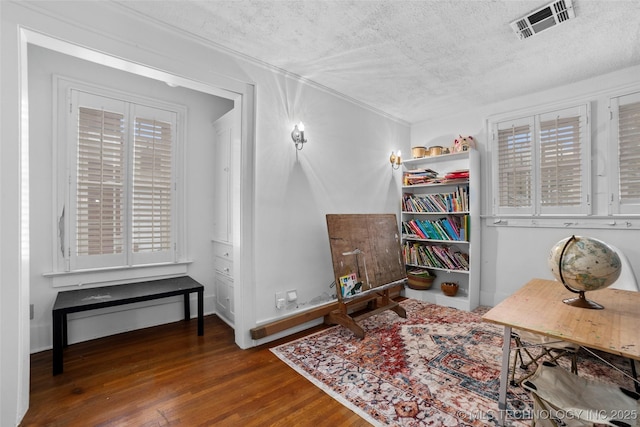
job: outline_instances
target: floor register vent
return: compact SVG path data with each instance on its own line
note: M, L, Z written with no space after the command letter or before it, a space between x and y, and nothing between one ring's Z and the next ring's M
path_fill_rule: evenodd
M572 0L557 0L539 9L532 12L526 16L512 22L510 25L520 39L526 39L543 31L575 17Z

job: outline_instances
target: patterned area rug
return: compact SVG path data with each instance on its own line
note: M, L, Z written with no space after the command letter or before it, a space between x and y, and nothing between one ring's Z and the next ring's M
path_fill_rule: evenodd
M407 319L400 318L393 312L387 311L358 322L366 331L364 340L357 339L347 328L337 326L271 349L282 360L321 389L374 425L411 426L475 426L498 425L499 415L497 409L503 328L481 321L482 310L471 313L409 299L400 303L407 310ZM510 387L508 395L508 426L529 426L532 405L528 395L521 387ZM583 376L609 380L633 388L629 380L589 354L584 354L579 359L579 374ZM625 369L625 360L611 356L604 356Z

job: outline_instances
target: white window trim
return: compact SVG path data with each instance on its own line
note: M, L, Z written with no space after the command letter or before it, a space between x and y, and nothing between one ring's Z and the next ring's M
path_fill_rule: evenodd
M592 215L592 203L591 162L592 158L591 147L591 103L586 100L575 100L571 102L552 104L524 109L517 112L492 116L487 119L487 128L490 138L488 153L491 160L491 187L488 192L491 209L491 217L548 217L587 216ZM539 117L558 111L573 109L583 109L586 117L583 153L581 165L584 185L583 201L580 207L571 209L559 208L541 208L539 184L540 186L539 142L536 137L539 130ZM535 154L532 161L532 177L534 182L533 195L533 205L529 208L521 207L515 208L499 207L497 199L498 195L498 165L497 134L498 124L511 121L516 122L523 122L533 118L534 125L532 131L534 135L533 148Z
M608 185L609 183L608 214L614 216L636 216L640 215L640 203L630 203L622 204L620 198L620 180L619 157L619 137L618 133L619 129L619 113L618 106L621 98L628 98L633 102L640 102L640 86L636 86L623 90L608 94L609 123L608 154L609 176Z
M53 172L52 187L52 247L52 261L53 271L44 275L54 278L54 286L60 286L123 281L134 279L163 277L185 273L188 261L186 251L187 244L186 235L186 210L185 165L186 117L187 109L183 106L116 90L59 75L53 75L53 145L52 168ZM72 88L102 96L113 97L137 104L148 105L158 108L177 112L177 123L175 161L174 169L176 186L175 229L175 258L173 262L146 265L120 266L112 268L100 268L71 271L62 252L59 223L66 202L69 198L67 181L68 173L67 144L66 140L67 116L64 112L70 105L69 94ZM68 221L63 227L69 227Z

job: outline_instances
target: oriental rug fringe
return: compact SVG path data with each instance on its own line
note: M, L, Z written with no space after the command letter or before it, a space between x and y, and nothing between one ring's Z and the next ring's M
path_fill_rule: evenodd
M400 302L407 312L407 319L400 318L395 312L386 311L359 322L365 331L365 338L360 340L344 327L336 326L270 349L284 362L335 399L375 426L499 426L498 399L503 328L480 320L486 308L468 312L409 299ZM583 350L579 356L579 375L634 388L631 380ZM527 392L520 387L508 387L507 425L515 427L529 425L533 407ZM597 353L623 370L628 370L627 361L619 357Z

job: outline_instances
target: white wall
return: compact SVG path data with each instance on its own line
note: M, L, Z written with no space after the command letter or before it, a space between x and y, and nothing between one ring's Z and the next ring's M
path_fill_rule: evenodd
M300 303L306 303L325 294L335 295L335 288L329 288L333 275L325 215L331 213L396 213L398 209L400 170L393 173L388 158L391 151L409 138L409 129L345 102L337 102L331 95L313 90L298 83L288 80L259 86L261 95L258 99L258 119L256 205L261 208L256 213L256 309L258 322L269 320L282 314L275 309L275 292L297 289ZM297 154L289 136L293 123L301 120L305 125L305 134L309 142ZM291 99L273 103L277 99L289 93Z
M640 277L640 250L637 244L640 233L637 218L633 220L634 226L630 229L625 226L625 221L619 219L613 227L608 225L613 218L607 218L608 180L612 178L607 172L609 157L617 155L608 149L608 124L609 120L607 92L640 85L640 67L634 67L567 86L525 96L486 106L473 111L464 111L453 117L438 117L412 126L411 144L402 148L408 150L410 146L423 145L427 146L436 145L450 146L457 135L473 135L478 141L484 185L482 199L482 212L485 217L482 222L481 271L481 304L494 305L512 293L533 277L554 279L547 265L547 257L552 246L558 241L573 234L595 237L615 245L626 254L635 270L636 277ZM550 221L554 227L535 226L529 221L521 221L524 226L495 226L488 200L490 185L490 144L486 127L488 117L546 105L550 103L560 103L572 100L590 100L592 110L592 174L594 219L578 219L578 225L562 227L563 220ZM539 225L546 222L538 220Z
M328 287L333 277L325 219L327 213L355 213L398 212L400 173L392 173L388 160L389 152L409 140L409 126L323 90L235 57L201 41L193 40L125 14L110 2L62 2L20 3L0 2L2 22L2 142L0 150L0 182L2 197L0 263L0 312L2 331L0 353L1 425L16 425L28 407L29 351L29 283L32 278L37 313L33 323L35 347L47 347L46 319L55 293L38 274L49 267L46 255L34 250L34 265L21 282L21 254L28 260L29 252L20 251L20 182L28 182L28 177L20 177L20 94L21 70L20 57L27 47L20 44L20 28L27 27L31 33L39 33L116 57L211 86L221 83L244 88L247 83L255 85L255 133L249 122L247 138L255 139L255 153L244 153L250 167L255 163L254 223L242 225L244 230L256 231L246 238L255 264L242 266L249 270L244 290L242 333L248 336L249 329L261 321L289 314L275 310L274 294L278 290L297 289L301 304L334 290ZM128 328L164 321L156 316L164 310L152 307L149 311L125 313ZM290 135L293 124L301 120L305 123L308 142L302 151L296 153ZM106 329L89 329L76 336L86 337L105 334L124 327L111 316ZM195 167L202 168L207 159L203 156L191 159ZM49 239L40 224L34 224L43 239ZM34 162L40 167L39 153L32 153ZM252 122L251 111L245 111L244 120ZM38 140L47 139L33 126ZM195 262L189 272L196 274ZM40 199L31 202L39 207Z

